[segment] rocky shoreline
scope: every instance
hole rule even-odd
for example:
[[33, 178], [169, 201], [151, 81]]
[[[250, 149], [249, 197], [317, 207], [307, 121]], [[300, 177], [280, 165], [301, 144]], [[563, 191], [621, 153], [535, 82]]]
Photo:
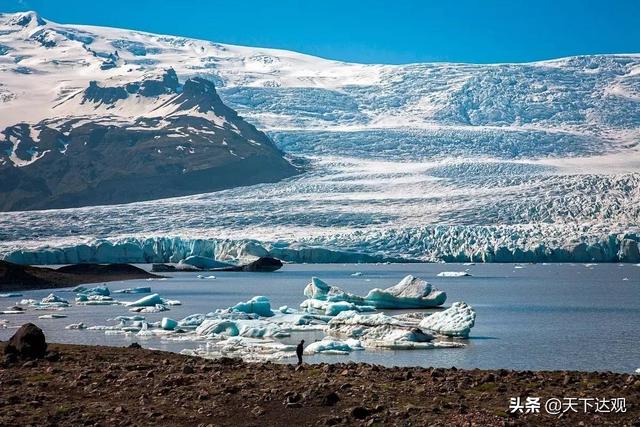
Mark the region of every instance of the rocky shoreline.
[[[147, 349], [50, 344], [48, 349], [55, 357], [26, 361], [5, 360], [0, 373], [0, 425], [183, 425], [200, 426], [217, 425], [472, 425], [495, 426], [510, 425], [640, 425], [640, 376], [627, 374], [571, 372], [542, 372], [499, 370], [466, 370], [434, 368], [390, 368], [366, 364], [313, 364], [297, 368], [293, 365], [266, 363], [246, 363], [236, 359], [209, 360]], [[625, 399], [625, 412], [596, 411], [595, 405], [585, 412], [582, 403], [560, 415], [545, 413], [545, 402], [552, 399]], [[510, 398], [519, 398], [525, 403], [527, 397], [540, 397], [542, 406], [539, 413], [510, 413]]]

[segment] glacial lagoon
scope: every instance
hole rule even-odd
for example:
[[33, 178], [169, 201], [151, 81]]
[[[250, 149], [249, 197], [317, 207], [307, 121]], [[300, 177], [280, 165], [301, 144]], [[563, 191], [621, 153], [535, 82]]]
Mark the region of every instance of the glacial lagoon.
[[[363, 295], [373, 288], [388, 288], [409, 273], [426, 280], [447, 293], [446, 308], [456, 301], [463, 301], [473, 306], [477, 314], [476, 323], [464, 348], [449, 348], [418, 350], [376, 350], [356, 351], [346, 355], [306, 355], [306, 362], [363, 362], [394, 366], [426, 366], [491, 369], [502, 368], [525, 370], [568, 370], [634, 372], [640, 364], [640, 266], [634, 264], [314, 264], [289, 264], [276, 273], [214, 273], [215, 279], [198, 278], [199, 273], [172, 273], [167, 280], [140, 280], [107, 283], [111, 290], [147, 285], [164, 298], [181, 301], [182, 305], [170, 307], [168, 312], [144, 314], [148, 321], [154, 322], [166, 317], [180, 319], [194, 313], [206, 313], [216, 309], [229, 307], [258, 295], [268, 296], [274, 308], [284, 305], [295, 308], [304, 300], [303, 290], [313, 275], [352, 293]], [[62, 311], [36, 311], [29, 307], [24, 314], [0, 315], [0, 319], [8, 320], [8, 327], [0, 330], [0, 339], [6, 340], [14, 333], [14, 326], [30, 321], [42, 327], [50, 342], [122, 346], [137, 341], [145, 347], [177, 352], [203, 345], [203, 341], [180, 341], [125, 335], [107, 335], [104, 331], [64, 329], [69, 324], [82, 322], [89, 326], [114, 324], [106, 320], [121, 315], [132, 315], [125, 306], [79, 306], [73, 305]], [[22, 297], [0, 298], [2, 310], [25, 298], [40, 299], [53, 292], [72, 302], [75, 296], [69, 289], [22, 291]], [[321, 331], [293, 332], [291, 337], [281, 339], [286, 343], [296, 343], [302, 336], [308, 344], [324, 336]], [[471, 277], [443, 277], [437, 275], [445, 271], [467, 271]], [[37, 317], [49, 313], [65, 314], [66, 318], [41, 320]], [[128, 301], [137, 300], [140, 295], [116, 295], [117, 299]], [[387, 314], [399, 314], [403, 311], [393, 310]]]

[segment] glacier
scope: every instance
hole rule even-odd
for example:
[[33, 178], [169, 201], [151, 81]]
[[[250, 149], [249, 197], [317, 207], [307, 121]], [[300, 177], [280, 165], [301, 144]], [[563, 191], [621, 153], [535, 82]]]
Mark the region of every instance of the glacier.
[[[305, 165], [306, 173], [276, 183], [256, 185], [210, 193], [121, 205], [41, 211], [0, 213], [0, 258], [27, 264], [61, 264], [81, 262], [179, 262], [190, 256], [209, 258], [217, 262], [236, 263], [259, 256], [270, 256], [294, 263], [351, 263], [413, 261], [482, 262], [640, 262], [640, 55], [589, 55], [518, 64], [468, 64], [446, 63], [395, 65], [345, 63], [282, 50], [228, 45], [213, 42], [120, 29], [54, 23], [29, 13], [0, 16], [0, 44], [7, 47], [0, 56], [0, 128], [19, 122], [34, 124], [50, 113], [52, 87], [60, 98], [93, 80], [107, 84], [129, 70], [133, 80], [171, 67], [183, 79], [199, 77], [213, 81], [223, 101], [270, 137], [288, 156]], [[17, 134], [1, 135], [0, 147], [24, 157]], [[37, 162], [46, 154], [35, 147], [28, 162]], [[37, 143], [40, 129], [29, 125], [27, 134]], [[29, 56], [16, 40], [31, 39]], [[8, 24], [18, 19], [27, 23], [22, 29]], [[124, 116], [135, 117], [136, 111], [118, 111]], [[119, 57], [109, 59], [116, 49]]]

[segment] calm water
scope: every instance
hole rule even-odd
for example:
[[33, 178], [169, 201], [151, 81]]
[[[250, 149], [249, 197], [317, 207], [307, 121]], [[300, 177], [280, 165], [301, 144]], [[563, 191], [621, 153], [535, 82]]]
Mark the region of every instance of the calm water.
[[[607, 264], [591, 265], [575, 264], [523, 265], [521, 269], [512, 264], [481, 264], [470, 266], [451, 264], [395, 264], [391, 265], [288, 265], [277, 273], [216, 273], [216, 280], [200, 280], [195, 273], [181, 273], [166, 281], [139, 281], [115, 282], [108, 285], [112, 290], [125, 287], [150, 286], [163, 297], [182, 301], [183, 305], [174, 307], [169, 312], [146, 315], [151, 322], [166, 316], [178, 319], [193, 313], [205, 313], [218, 308], [224, 308], [257, 295], [269, 296], [275, 308], [285, 304], [295, 308], [304, 298], [301, 292], [312, 275], [355, 293], [364, 294], [373, 287], [387, 287], [396, 283], [406, 274], [412, 274], [428, 280], [448, 293], [447, 305], [461, 300], [471, 304], [477, 310], [477, 320], [466, 348], [404, 351], [383, 350], [355, 352], [348, 356], [308, 356], [307, 361], [359, 361], [389, 365], [401, 365], [482, 368], [599, 370], [631, 372], [640, 367], [640, 266], [629, 264]], [[105, 325], [107, 318], [131, 314], [122, 306], [90, 307], [75, 307], [62, 311], [68, 318], [51, 320], [37, 319], [42, 311], [0, 316], [15, 326], [30, 320], [43, 327], [49, 341], [124, 346], [136, 337], [106, 336], [102, 331], [66, 331], [63, 326], [82, 321], [89, 325]], [[198, 343], [165, 341], [153, 339], [143, 341], [143, 346], [175, 351], [190, 347], [198, 347]], [[454, 278], [440, 278], [435, 275], [442, 271], [460, 271], [467, 269], [474, 277]], [[24, 298], [43, 298], [49, 291], [23, 292]], [[12, 335], [13, 329], [0, 329], [0, 339], [5, 340]], [[3, 308], [20, 299], [2, 298], [0, 303]], [[59, 295], [72, 300], [73, 294], [56, 289]], [[120, 295], [121, 300], [135, 300], [135, 295]], [[363, 272], [363, 276], [351, 277], [355, 271]]]

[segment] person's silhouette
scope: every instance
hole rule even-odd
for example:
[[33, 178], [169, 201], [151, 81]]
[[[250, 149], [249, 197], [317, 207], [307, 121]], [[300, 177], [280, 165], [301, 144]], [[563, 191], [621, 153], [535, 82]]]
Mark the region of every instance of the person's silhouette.
[[302, 363], [302, 358], [304, 346], [304, 340], [300, 340], [302, 341], [297, 345], [296, 349], [296, 353], [298, 360], [298, 365], [301, 365]]

